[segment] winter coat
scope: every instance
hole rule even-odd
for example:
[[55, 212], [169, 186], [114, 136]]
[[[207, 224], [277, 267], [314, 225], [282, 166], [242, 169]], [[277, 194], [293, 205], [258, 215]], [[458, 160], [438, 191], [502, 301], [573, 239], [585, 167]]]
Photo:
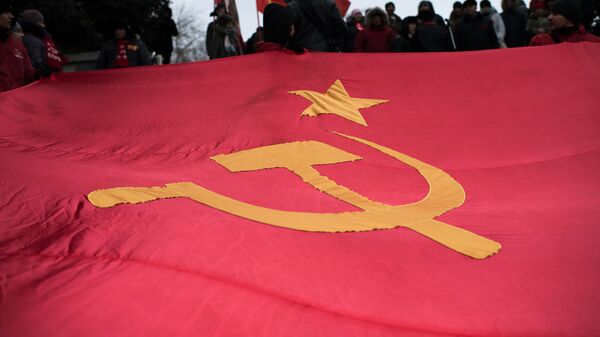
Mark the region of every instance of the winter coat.
[[487, 15], [483, 16], [493, 22], [494, 29], [496, 33], [498, 40], [500, 46], [504, 48], [506, 47], [504, 40], [504, 39], [506, 32], [505, 26], [502, 18], [500, 14], [498, 14], [496, 10], [492, 7], [492, 12]]
[[47, 62], [47, 50], [46, 45], [44, 41], [38, 37], [32, 34], [25, 34], [23, 37], [23, 43], [27, 49], [32, 65], [39, 77], [40, 76], [49, 76], [51, 72]]
[[394, 14], [390, 15], [392, 16], [388, 16], [389, 24], [390, 28], [397, 34], [399, 34], [402, 30], [402, 20], [398, 15]]
[[153, 50], [160, 54], [170, 54], [173, 50], [172, 36], [178, 36], [179, 34], [177, 27], [175, 23], [172, 19], [168, 18], [159, 18], [157, 20], [155, 30], [156, 28], [155, 34], [152, 45]]
[[[211, 37], [211, 41], [207, 42], [210, 59], [215, 59], [234, 56], [243, 55], [244, 47], [244, 43], [236, 28], [235, 30], [228, 31], [226, 27], [214, 22], [214, 29]], [[227, 50], [225, 39], [228, 39], [235, 51]]]
[[364, 26], [364, 22], [356, 23], [352, 17], [346, 22], [347, 29], [344, 40], [343, 51], [346, 52], [354, 52], [355, 50], [356, 39], [360, 31], [365, 29]]
[[[132, 38], [132, 39], [127, 40], [126, 51], [129, 66], [142, 66], [151, 64], [151, 56], [145, 44], [139, 39]], [[117, 41], [116, 39], [112, 39], [104, 44], [101, 49], [97, 61], [97, 69], [101, 69], [116, 68], [115, 62], [119, 53]]]
[[504, 40], [508, 47], [519, 47], [527, 45], [527, 39], [526, 30], [527, 20], [526, 16], [522, 13], [518, 11], [504, 11], [501, 15], [505, 26], [506, 32]]
[[567, 34], [562, 34], [555, 32], [548, 33], [542, 34], [538, 34], [533, 37], [529, 45], [532, 46], [537, 46], [548, 45], [565, 42], [581, 42], [586, 41], [591, 42], [600, 43], [600, 37], [594, 35], [586, 32], [582, 25], [578, 30], [574, 30]]
[[419, 51], [430, 52], [436, 52], [449, 51], [453, 49], [452, 46], [448, 28], [439, 25], [433, 21], [425, 22], [417, 27], [416, 36], [418, 42], [418, 46], [422, 49]]
[[475, 16], [471, 17], [465, 16], [461, 22], [456, 26], [456, 37], [455, 35], [458, 50], [466, 51], [473, 50], [479, 50], [499, 48], [498, 39], [492, 23], [491, 21], [485, 18], [478, 12]]
[[0, 39], [0, 92], [10, 90], [25, 85], [33, 80], [34, 70], [31, 64], [26, 48], [18, 37], [9, 36], [5, 39]]
[[292, 12], [294, 20], [295, 34], [293, 38], [293, 43], [302, 46], [311, 51], [336, 51], [341, 49], [346, 30], [346, 26], [341, 16], [334, 0], [294, 0], [287, 5]]
[[[360, 31], [356, 39], [355, 48], [356, 52], [391, 52], [397, 33], [388, 26], [389, 23], [387, 14], [378, 8], [374, 8], [367, 13], [366, 24], [366, 29]], [[381, 26], [377, 27], [372, 24], [373, 20], [377, 15], [382, 19]]]
[[390, 28], [386, 26], [378, 28], [368, 28], [361, 31], [359, 33], [356, 40], [355, 51], [358, 52], [387, 52], [391, 51], [396, 35], [396, 33]]

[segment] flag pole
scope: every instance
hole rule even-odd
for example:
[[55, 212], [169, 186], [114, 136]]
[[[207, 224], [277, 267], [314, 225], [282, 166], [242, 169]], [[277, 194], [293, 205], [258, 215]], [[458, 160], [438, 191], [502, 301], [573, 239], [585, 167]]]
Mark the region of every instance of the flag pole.
[[263, 37], [259, 30], [260, 25], [259, 10], [258, 5], [258, 1], [256, 1], [256, 8], [257, 26], [257, 33], [258, 41], [263, 41]]

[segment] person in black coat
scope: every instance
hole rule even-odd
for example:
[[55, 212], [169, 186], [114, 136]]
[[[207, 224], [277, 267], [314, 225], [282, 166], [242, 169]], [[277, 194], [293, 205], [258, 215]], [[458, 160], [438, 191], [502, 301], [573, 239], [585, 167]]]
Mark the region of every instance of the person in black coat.
[[331, 0], [294, 0], [288, 3], [288, 8], [292, 11], [294, 19], [294, 26], [296, 31], [292, 43], [296, 45], [301, 46], [311, 51], [340, 51], [346, 34], [346, 25], [336, 5], [335, 1]]
[[173, 44], [172, 37], [180, 35], [179, 34], [177, 27], [175, 23], [172, 19], [172, 10], [166, 6], [160, 13], [159, 17], [156, 23], [156, 28], [153, 44], [152, 42], [152, 47], [155, 52], [163, 57], [163, 64], [169, 64], [171, 61], [171, 56], [173, 49]]
[[476, 11], [477, 7], [477, 2], [474, 0], [466, 0], [463, 4], [463, 8], [465, 12], [464, 18], [456, 27], [456, 41], [458, 50], [465, 51], [492, 49], [499, 48], [499, 45], [496, 33], [492, 22], [484, 17]]
[[523, 12], [519, 10], [519, 4], [517, 0], [502, 0], [501, 4], [503, 11], [501, 14], [502, 19], [504, 23], [506, 32], [504, 40], [508, 48], [509, 47], [520, 47], [528, 45], [528, 39], [526, 30], [527, 22], [527, 16]]

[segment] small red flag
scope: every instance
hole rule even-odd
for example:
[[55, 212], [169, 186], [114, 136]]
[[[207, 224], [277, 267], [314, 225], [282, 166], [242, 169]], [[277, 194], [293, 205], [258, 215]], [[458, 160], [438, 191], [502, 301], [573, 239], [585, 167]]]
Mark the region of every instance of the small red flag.
[[286, 4], [285, 0], [256, 0], [256, 2], [257, 10], [262, 13], [263, 13], [266, 6], [271, 3], [276, 3], [286, 6]]
[[343, 17], [346, 15], [347, 11], [351, 4], [351, 2], [347, 0], [336, 0], [336, 4], [341, 15]]

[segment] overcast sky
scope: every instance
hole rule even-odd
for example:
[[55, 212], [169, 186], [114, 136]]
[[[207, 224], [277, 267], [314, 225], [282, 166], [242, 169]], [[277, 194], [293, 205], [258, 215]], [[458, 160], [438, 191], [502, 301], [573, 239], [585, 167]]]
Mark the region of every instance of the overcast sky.
[[[257, 28], [256, 4], [256, 0], [236, 0], [240, 21], [241, 28], [244, 39], [248, 39]], [[184, 5], [191, 11], [195, 12], [200, 18], [200, 23], [205, 26], [210, 22], [209, 14], [212, 10], [214, 2], [213, 0], [172, 0], [174, 12], [175, 14], [180, 6]], [[396, 6], [396, 14], [403, 18], [406, 16], [416, 15], [418, 4], [421, 0], [398, 0], [393, 1]], [[390, 0], [353, 0], [350, 5], [349, 13], [353, 8], [358, 8], [364, 11], [365, 9], [377, 6], [382, 7]], [[448, 17], [455, 0], [432, 0], [436, 12], [444, 18]], [[501, 13], [500, 0], [491, 0], [492, 5]]]

